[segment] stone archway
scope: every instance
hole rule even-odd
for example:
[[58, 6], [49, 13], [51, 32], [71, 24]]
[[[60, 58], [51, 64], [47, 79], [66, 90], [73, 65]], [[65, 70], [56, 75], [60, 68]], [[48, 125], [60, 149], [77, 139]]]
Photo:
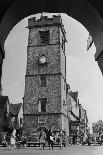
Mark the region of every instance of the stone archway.
[[[14, 2], [9, 8], [2, 19], [0, 26], [0, 43], [4, 56], [5, 54], [4, 47], [4, 43], [9, 33], [12, 29], [19, 21], [28, 16], [34, 14], [41, 12], [58, 13], [65, 13], [78, 21], [89, 31], [93, 38], [95, 46], [96, 46], [96, 51], [95, 58], [98, 62], [100, 68], [103, 73], [102, 55], [101, 53], [103, 49], [103, 20], [93, 6], [86, 0], [44, 0], [40, 1], [42, 0], [15, 0]], [[2, 71], [2, 60], [0, 66], [1, 69], [0, 74]], [[0, 76], [1, 78], [1, 74]]]

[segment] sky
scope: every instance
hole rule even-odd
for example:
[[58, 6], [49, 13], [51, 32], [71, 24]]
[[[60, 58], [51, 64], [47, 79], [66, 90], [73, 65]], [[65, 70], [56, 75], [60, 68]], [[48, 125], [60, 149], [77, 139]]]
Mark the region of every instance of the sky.
[[[102, 96], [103, 90], [103, 79], [102, 74], [94, 57], [96, 50], [94, 43], [91, 48], [87, 51], [87, 41], [89, 34], [89, 33], [83, 25], [74, 19], [70, 17], [65, 14], [61, 14], [64, 26], [66, 33], [67, 42], [66, 45], [66, 59], [67, 83], [69, 83], [72, 92], [73, 91], [78, 91], [79, 96], [80, 104], [82, 104], [83, 108], [87, 110], [88, 120], [89, 118], [89, 123], [95, 122], [99, 120], [103, 120], [103, 94]], [[26, 29], [28, 22], [28, 18], [35, 16], [38, 18], [40, 17], [40, 12], [39, 14], [30, 16], [22, 20], [22, 21], [15, 25], [15, 26], [9, 34], [5, 42], [5, 50], [6, 56], [3, 63], [3, 69], [2, 82], [3, 92], [2, 90], [3, 95], [9, 96], [10, 103], [14, 103], [13, 104], [17, 103], [22, 102], [22, 97], [24, 96], [25, 82], [26, 67], [27, 57], [28, 31], [29, 32], [27, 28]], [[51, 18], [51, 14], [44, 13], [44, 15], [49, 15]]]

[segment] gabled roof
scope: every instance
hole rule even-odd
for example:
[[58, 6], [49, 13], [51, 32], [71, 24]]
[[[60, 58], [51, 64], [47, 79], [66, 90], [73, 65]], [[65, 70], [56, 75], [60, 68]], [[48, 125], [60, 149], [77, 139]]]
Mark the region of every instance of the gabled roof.
[[77, 104], [78, 98], [78, 91], [74, 92], [71, 91], [70, 93], [72, 98], [74, 99]]
[[19, 112], [22, 105], [22, 103], [17, 103], [19, 104], [10, 104], [10, 115], [13, 116], [17, 116]]
[[7, 102], [8, 100], [9, 102], [8, 96], [0, 96], [0, 109], [3, 109], [5, 106]]

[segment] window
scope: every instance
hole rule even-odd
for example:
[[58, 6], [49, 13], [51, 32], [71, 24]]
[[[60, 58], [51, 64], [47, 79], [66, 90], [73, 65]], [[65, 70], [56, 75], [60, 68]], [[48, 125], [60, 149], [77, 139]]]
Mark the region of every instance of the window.
[[46, 122], [46, 118], [42, 116], [41, 116], [39, 117], [38, 118], [38, 123], [45, 123]]
[[63, 36], [62, 35], [62, 40], [61, 47], [64, 52], [65, 49], [65, 41]]
[[46, 108], [47, 100], [46, 98], [41, 98], [43, 99], [39, 99], [38, 112], [46, 112]]
[[46, 76], [45, 75], [41, 75], [40, 77], [41, 83], [41, 87], [46, 87]]
[[21, 127], [23, 123], [23, 119], [21, 118], [20, 118], [20, 125]]
[[40, 35], [41, 43], [49, 43], [50, 35], [50, 34], [49, 30], [45, 31], [39, 31]]
[[65, 90], [65, 81], [64, 83], [64, 92]]
[[11, 117], [11, 122], [14, 122], [15, 121], [15, 117]]
[[65, 107], [66, 103], [65, 100], [63, 100], [63, 104]]

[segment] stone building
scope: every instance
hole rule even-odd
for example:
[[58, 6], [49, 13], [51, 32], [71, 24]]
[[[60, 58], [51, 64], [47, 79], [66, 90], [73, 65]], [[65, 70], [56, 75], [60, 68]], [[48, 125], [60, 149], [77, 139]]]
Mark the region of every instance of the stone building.
[[88, 122], [87, 111], [83, 108], [81, 104], [79, 104], [79, 114], [80, 122], [79, 127], [80, 135], [85, 135], [87, 132], [88, 126]]
[[22, 103], [14, 104], [11, 103], [9, 106], [9, 128], [13, 130], [14, 129], [20, 129], [22, 127], [23, 121], [23, 114]]
[[80, 123], [79, 118], [79, 111], [78, 96], [78, 92], [73, 92], [68, 89], [67, 94], [67, 107], [69, 108], [67, 108], [69, 119], [69, 136], [72, 136], [74, 133], [77, 134], [77, 131]]
[[43, 16], [41, 15], [40, 19], [30, 18], [28, 21], [29, 35], [28, 39], [27, 56], [27, 65], [25, 79], [25, 89], [23, 105], [23, 115], [24, 121], [23, 119], [24, 124], [23, 127], [27, 134], [28, 134], [32, 133], [41, 128], [45, 128], [47, 129], [54, 128], [52, 129], [58, 131], [62, 130], [65, 131], [67, 135], [69, 135], [68, 114], [67, 115], [66, 93], [66, 58], [65, 49], [66, 35], [62, 21], [62, 20], [61, 16], [54, 16], [51, 18], [46, 17], [48, 16]]
[[0, 132], [3, 131], [7, 132], [8, 130], [8, 121], [9, 107], [9, 100], [8, 96], [4, 96], [0, 95]]

